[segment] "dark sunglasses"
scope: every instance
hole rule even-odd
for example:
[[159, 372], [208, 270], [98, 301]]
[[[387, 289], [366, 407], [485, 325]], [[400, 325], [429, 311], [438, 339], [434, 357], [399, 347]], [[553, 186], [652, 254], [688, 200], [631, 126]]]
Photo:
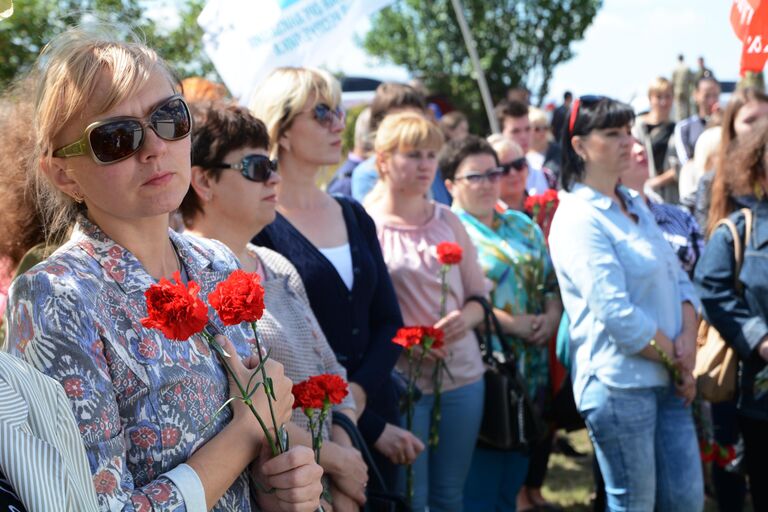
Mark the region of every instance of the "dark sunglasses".
[[344, 112], [340, 107], [332, 108], [324, 103], [318, 103], [311, 111], [314, 119], [321, 125], [327, 128], [331, 127], [335, 119], [336, 120], [343, 124], [345, 116]]
[[596, 95], [587, 95], [574, 99], [571, 108], [568, 127], [569, 127], [569, 134], [573, 135], [576, 121], [578, 117], [580, 107], [582, 103], [592, 104], [596, 103], [605, 98], [604, 96]]
[[504, 175], [508, 175], [513, 168], [517, 172], [521, 172], [528, 167], [527, 161], [526, 157], [521, 157], [511, 161], [500, 166]]
[[125, 116], [90, 123], [79, 140], [53, 151], [53, 157], [67, 158], [89, 154], [98, 165], [112, 164], [128, 158], [140, 150], [146, 138], [145, 128], [149, 126], [162, 140], [173, 141], [182, 139], [190, 135], [192, 122], [187, 104], [180, 95], [174, 95], [162, 103], [143, 119]]
[[243, 177], [250, 181], [258, 183], [266, 183], [277, 170], [278, 165], [276, 160], [272, 160], [267, 156], [259, 154], [251, 154], [244, 157], [240, 163], [231, 164], [227, 163], [212, 164], [212, 168], [232, 169], [239, 170]]
[[494, 167], [482, 173], [471, 173], [460, 177], [456, 177], [455, 180], [464, 180], [471, 185], [477, 185], [486, 180], [492, 183], [496, 183], [504, 173], [501, 167]]

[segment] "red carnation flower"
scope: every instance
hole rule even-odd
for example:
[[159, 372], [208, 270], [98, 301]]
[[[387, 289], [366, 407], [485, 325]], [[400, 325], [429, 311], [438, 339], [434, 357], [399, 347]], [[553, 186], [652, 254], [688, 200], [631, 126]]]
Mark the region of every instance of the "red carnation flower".
[[264, 290], [260, 283], [260, 276], [256, 273], [248, 273], [239, 269], [232, 272], [227, 279], [219, 283], [214, 290], [208, 297], [208, 301], [217, 312], [222, 321], [226, 325], [237, 325], [243, 322], [254, 322], [261, 318], [264, 308]]
[[208, 321], [208, 309], [204, 303], [198, 296], [200, 289], [199, 285], [191, 280], [186, 287], [182, 282], [180, 274], [177, 270], [173, 276], [174, 283], [164, 278], [157, 283], [152, 285], [145, 293], [148, 316], [140, 320], [141, 324], [145, 327], [160, 330], [167, 338], [175, 340], [186, 340], [191, 336], [202, 331]]
[[325, 392], [316, 382], [309, 379], [296, 384], [292, 387], [292, 391], [294, 398], [293, 408], [300, 408], [304, 409], [317, 408], [322, 408], [324, 404]]
[[326, 397], [330, 402], [330, 403], [338, 406], [348, 394], [348, 386], [346, 381], [338, 375], [332, 374], [321, 374], [321, 375], [310, 377], [309, 381], [314, 381], [325, 393]]
[[442, 242], [437, 245], [437, 256], [440, 263], [444, 265], [451, 265], [460, 263], [462, 259], [462, 255], [463, 251], [461, 246], [459, 244], [452, 242]]
[[527, 212], [531, 212], [538, 203], [537, 199], [537, 196], [529, 196], [525, 198], [524, 205], [524, 210]]
[[732, 444], [727, 446], [718, 446], [718, 450], [715, 450], [714, 457], [717, 464], [721, 467], [725, 467], [732, 461], [736, 458], [736, 453], [735, 448]]
[[706, 463], [714, 460], [715, 456], [715, 452], [713, 444], [706, 440], [701, 440], [699, 444], [700, 446], [700, 452], [702, 461]]
[[422, 327], [422, 343], [427, 345], [425, 338], [429, 338], [433, 341], [427, 346], [431, 349], [438, 349], [443, 347], [444, 343], [444, 332], [442, 329], [436, 328], [430, 326]]
[[422, 337], [422, 331], [420, 327], [401, 327], [397, 332], [394, 338], [392, 339], [393, 343], [400, 345], [407, 349], [409, 349], [421, 343]]

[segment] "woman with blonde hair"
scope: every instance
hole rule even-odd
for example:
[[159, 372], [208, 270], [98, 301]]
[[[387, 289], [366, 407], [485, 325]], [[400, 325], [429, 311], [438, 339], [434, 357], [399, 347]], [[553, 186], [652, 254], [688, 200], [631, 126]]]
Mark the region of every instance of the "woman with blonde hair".
[[[181, 343], [141, 324], [147, 313], [144, 291], [160, 279], [173, 277], [198, 283], [203, 298], [238, 265], [232, 253], [218, 242], [179, 235], [169, 229], [169, 213], [178, 207], [190, 184], [190, 114], [167, 65], [143, 43], [115, 41], [113, 26], [69, 29], [46, 46], [37, 62], [33, 162], [39, 188], [36, 198], [50, 233], [73, 227], [71, 238], [52, 255], [14, 281], [9, 294], [8, 341], [12, 352], [64, 386], [84, 442], [101, 510], [253, 510], [254, 502], [267, 509], [314, 510], [319, 502], [321, 468], [314, 463], [312, 450], [300, 447], [266, 461], [264, 434], [247, 406], [239, 399], [216, 415], [229, 396], [230, 383], [219, 359], [198, 334]], [[212, 311], [207, 320], [223, 334], [216, 339], [231, 356], [228, 363], [241, 382], [248, 382], [258, 362], [247, 328], [224, 326]], [[291, 416], [291, 383], [278, 362], [267, 361], [276, 396], [275, 413], [279, 421], [286, 422]], [[253, 404], [263, 417], [270, 414], [264, 392], [255, 394]], [[274, 494], [258, 493], [250, 478], [277, 489]]]
[[648, 89], [648, 97], [650, 105], [649, 112], [636, 118], [632, 131], [634, 136], [645, 146], [648, 157], [649, 179], [646, 186], [661, 198], [665, 203], [679, 203], [677, 167], [678, 163], [672, 140], [675, 124], [670, 117], [673, 101], [673, 91], [672, 84], [665, 77], [657, 77], [652, 80]]
[[[468, 298], [486, 295], [485, 279], [477, 262], [477, 252], [459, 219], [445, 206], [427, 198], [437, 167], [437, 154], [443, 143], [442, 133], [436, 125], [419, 114], [406, 112], [387, 116], [378, 129], [374, 146], [380, 180], [366, 202], [367, 209], [376, 222], [379, 242], [407, 325], [431, 325], [445, 332], [445, 352], [441, 354], [451, 377], [444, 378], [441, 402], [438, 442], [414, 462], [414, 483], [413, 510], [452, 511], [463, 510], [462, 490], [468, 473], [482, 417], [484, 385], [483, 378], [484, 369], [473, 328], [483, 319], [482, 307]], [[431, 378], [436, 360], [425, 360], [417, 386], [425, 393], [416, 404], [413, 422], [414, 432], [426, 445], [435, 396]], [[448, 286], [445, 314], [441, 317], [441, 281], [438, 277], [441, 266], [436, 253], [436, 246], [443, 241], [458, 243], [464, 252], [461, 263], [451, 266], [447, 276]], [[489, 173], [499, 171], [495, 168], [476, 170]], [[405, 369], [406, 361], [402, 357], [397, 365]]]
[[329, 196], [317, 186], [316, 178], [322, 167], [337, 164], [341, 157], [341, 133], [344, 127], [344, 115], [340, 108], [340, 85], [330, 74], [318, 70], [302, 68], [278, 68], [255, 89], [250, 102], [251, 112], [265, 123], [272, 143], [271, 157], [279, 160], [281, 181], [277, 188], [277, 213], [275, 221], [253, 239], [254, 244], [272, 249], [286, 257], [296, 268], [304, 283], [311, 307], [338, 360], [346, 369], [359, 414], [358, 426], [390, 488], [395, 486], [398, 465], [410, 462], [423, 447], [413, 435], [399, 427], [398, 391], [390, 375], [401, 349], [391, 341], [402, 322], [394, 291], [382, 257], [373, 222], [358, 203], [348, 198]]

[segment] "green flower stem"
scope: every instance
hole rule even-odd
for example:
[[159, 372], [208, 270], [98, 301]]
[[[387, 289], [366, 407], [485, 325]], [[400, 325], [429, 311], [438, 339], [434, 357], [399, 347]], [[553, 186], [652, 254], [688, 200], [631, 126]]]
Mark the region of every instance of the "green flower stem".
[[444, 318], [447, 313], [447, 297], [449, 290], [447, 279], [447, 275], [450, 265], [442, 265], [440, 271], [441, 287], [440, 310], [440, 319]]
[[[406, 349], [408, 365], [408, 385], [406, 393], [406, 427], [408, 431], [413, 432], [413, 427], [414, 401], [413, 399], [416, 376], [416, 370], [414, 366], [413, 347]], [[414, 493], [414, 472], [412, 463], [407, 465], [406, 472], [406, 498], [411, 506]]]
[[[214, 350], [217, 354], [226, 371], [232, 378], [238, 388], [242, 400], [249, 408], [261, 427], [269, 444], [273, 456], [282, 453], [277, 451], [277, 447], [274, 440], [271, 435], [267, 426], [263, 421], [253, 405], [252, 401], [248, 396], [247, 390], [243, 386], [236, 375], [226, 361], [222, 355], [223, 350], [213, 336], [203, 330], [201, 333], [209, 344], [218, 347], [218, 350]], [[276, 435], [277, 438], [277, 430]]]
[[[443, 364], [441, 360], [438, 360], [433, 371], [432, 377], [434, 392], [434, 402], [431, 414], [430, 430], [428, 442], [430, 446], [437, 446], [439, 439], [439, 425], [441, 417], [440, 410], [440, 402], [442, 375]], [[451, 265], [443, 264], [440, 270], [441, 289], [440, 306], [440, 319], [444, 318], [447, 313], [447, 298], [449, 290], [447, 275]]]
[[[250, 322], [254, 335], [261, 365], [261, 371], [268, 403], [272, 423], [276, 433], [277, 448], [278, 452], [272, 454], [274, 455], [285, 452], [285, 448], [282, 443], [281, 436], [277, 434], [279, 432], [272, 402], [272, 397], [274, 390], [271, 381], [268, 381], [268, 377], [264, 365], [264, 357], [257, 331], [256, 322]], [[267, 390], [267, 382], [271, 382], [270, 383]]]

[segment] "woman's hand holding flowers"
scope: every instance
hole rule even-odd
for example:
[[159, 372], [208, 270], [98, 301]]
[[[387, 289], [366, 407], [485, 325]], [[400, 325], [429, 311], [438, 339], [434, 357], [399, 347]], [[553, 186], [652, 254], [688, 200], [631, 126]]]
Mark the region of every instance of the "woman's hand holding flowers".
[[262, 488], [275, 489], [272, 493], [259, 492], [258, 499], [261, 510], [270, 511], [299, 512], [314, 512], [320, 504], [320, 497], [323, 490], [321, 479], [323, 472], [322, 467], [315, 462], [314, 453], [309, 447], [297, 446], [272, 458], [270, 448], [263, 442], [261, 456], [251, 467], [251, 478], [259, 483]]
[[[290, 379], [285, 376], [283, 365], [275, 360], [267, 359], [265, 366], [272, 380], [277, 399], [273, 404], [278, 421], [282, 423], [289, 421], [292, 413], [293, 397], [291, 393], [292, 383]], [[227, 361], [240, 382], [249, 382], [253, 373], [258, 372], [259, 356], [255, 354], [241, 360], [232, 343], [227, 337], [218, 334], [215, 339], [226, 353], [230, 356]], [[231, 402], [233, 413], [233, 421], [243, 422], [248, 425], [248, 431], [253, 433], [260, 443], [264, 438], [264, 434], [259, 424], [246, 404], [242, 400], [236, 399]], [[269, 417], [269, 408], [267, 398], [264, 393], [256, 393], [252, 396], [253, 404], [259, 414], [265, 417]], [[240, 396], [238, 389], [231, 375], [228, 374], [230, 394], [234, 398]], [[256, 374], [255, 381], [260, 381], [260, 375]]]
[[461, 310], [455, 310], [450, 312], [445, 316], [436, 322], [433, 327], [438, 329], [442, 329], [444, 334], [444, 340], [446, 344], [460, 340], [465, 336], [468, 330], [468, 325]]

